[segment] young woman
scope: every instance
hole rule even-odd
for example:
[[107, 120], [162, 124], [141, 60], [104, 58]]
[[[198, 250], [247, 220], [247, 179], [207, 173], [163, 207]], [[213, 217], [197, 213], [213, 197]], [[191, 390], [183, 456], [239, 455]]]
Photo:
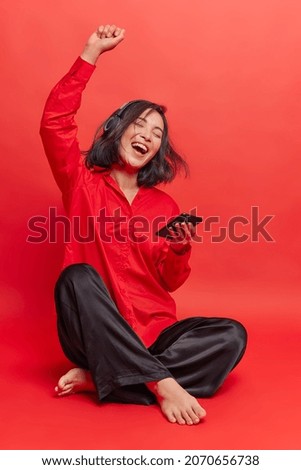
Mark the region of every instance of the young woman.
[[98, 28], [90, 37], [81, 55], [68, 72], [52, 91], [46, 103], [41, 126], [41, 136], [54, 176], [63, 195], [63, 201], [71, 223], [71, 232], [66, 247], [64, 267], [55, 287], [55, 297], [58, 320], [58, 334], [64, 353], [77, 366], [61, 377], [55, 390], [60, 397], [82, 391], [96, 391], [100, 401], [146, 404], [157, 402], [166, 418], [172, 423], [189, 425], [199, 423], [206, 413], [195, 397], [211, 396], [221, 385], [228, 374], [240, 360], [246, 347], [246, 331], [240, 323], [231, 319], [195, 317], [177, 321], [175, 303], [169, 293], [182, 285], [190, 273], [189, 260], [195, 228], [190, 224], [178, 224], [168, 239], [156, 236], [156, 231], [172, 217], [179, 214], [179, 208], [172, 198], [154, 186], [159, 183], [171, 181], [179, 170], [186, 167], [184, 160], [176, 153], [169, 142], [168, 127], [163, 107], [145, 100], [132, 101], [113, 113], [101, 127], [83, 162], [77, 139], [77, 128], [74, 117], [80, 105], [82, 93], [101, 54], [114, 48], [124, 39], [125, 31], [113, 25], [105, 25]]

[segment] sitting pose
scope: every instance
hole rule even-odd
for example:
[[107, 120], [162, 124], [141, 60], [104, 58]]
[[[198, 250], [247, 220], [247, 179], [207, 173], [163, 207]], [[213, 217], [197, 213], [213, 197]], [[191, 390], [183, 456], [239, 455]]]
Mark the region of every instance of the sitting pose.
[[102, 53], [113, 49], [124, 39], [125, 31], [114, 25], [101, 26], [90, 36], [82, 52], [69, 71], [52, 90], [46, 104], [41, 123], [41, 135], [46, 153], [56, 181], [62, 193], [64, 205], [70, 221], [71, 231], [67, 236], [63, 270], [55, 286], [55, 295], [60, 343], [65, 354], [76, 366], [60, 378], [56, 387], [57, 396], [65, 396], [74, 392], [95, 391], [100, 401], [142, 404], [158, 403], [164, 416], [172, 423], [193, 425], [199, 423], [206, 413], [195, 397], [211, 397], [243, 356], [246, 345], [246, 331], [239, 322], [226, 318], [206, 318], [197, 316], [177, 321], [175, 303], [170, 293], [182, 285], [190, 273], [189, 260], [195, 228], [189, 223], [178, 224], [167, 238], [156, 236], [158, 229], [180, 212], [178, 206], [170, 196], [155, 186], [171, 181], [181, 169], [187, 170], [187, 165], [170, 143], [164, 107], [146, 100], [131, 101], [113, 113], [99, 129], [91, 146], [83, 158], [77, 140], [77, 128], [74, 118], [80, 106], [82, 92], [95, 69], [95, 64]]

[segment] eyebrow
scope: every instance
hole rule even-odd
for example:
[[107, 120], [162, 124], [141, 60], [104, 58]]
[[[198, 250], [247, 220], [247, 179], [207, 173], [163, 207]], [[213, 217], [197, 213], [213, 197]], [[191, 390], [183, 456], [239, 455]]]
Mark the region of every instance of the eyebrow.
[[[155, 126], [154, 129], [160, 130], [162, 133], [163, 135], [163, 129], [158, 126]], [[147, 122], [146, 118], [140, 117], [136, 118], [139, 119], [145, 122], [146, 124]]]

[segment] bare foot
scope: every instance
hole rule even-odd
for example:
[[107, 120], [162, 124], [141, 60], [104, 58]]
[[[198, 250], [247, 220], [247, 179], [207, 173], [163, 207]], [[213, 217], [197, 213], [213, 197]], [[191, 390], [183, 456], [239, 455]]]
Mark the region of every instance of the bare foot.
[[146, 385], [152, 393], [154, 393], [161, 408], [161, 410], [166, 417], [171, 423], [186, 424], [190, 425], [199, 423], [201, 419], [206, 416], [206, 412], [200, 405], [196, 399], [185, 390], [172, 378], [167, 378], [156, 382], [145, 383]]
[[58, 396], [63, 396], [71, 394], [78, 392], [91, 391], [95, 391], [96, 389], [90, 373], [89, 371], [79, 368], [73, 368], [66, 374], [62, 376], [58, 382], [58, 384], [55, 388], [55, 392], [56, 392]]

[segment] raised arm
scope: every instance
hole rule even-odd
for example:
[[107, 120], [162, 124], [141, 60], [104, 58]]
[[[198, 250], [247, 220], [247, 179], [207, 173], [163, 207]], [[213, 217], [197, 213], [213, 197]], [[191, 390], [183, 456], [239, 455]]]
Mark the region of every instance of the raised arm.
[[75, 116], [80, 106], [82, 93], [95, 68], [95, 64], [101, 54], [114, 48], [124, 39], [125, 30], [112, 25], [105, 25], [98, 28], [89, 38], [80, 57], [78, 58], [69, 71], [58, 83], [52, 90], [47, 100], [44, 110], [41, 122], [40, 132], [46, 154], [56, 181], [62, 192], [68, 191], [75, 181], [81, 164], [80, 160], [81, 156], [77, 138], [77, 126], [75, 120]]

